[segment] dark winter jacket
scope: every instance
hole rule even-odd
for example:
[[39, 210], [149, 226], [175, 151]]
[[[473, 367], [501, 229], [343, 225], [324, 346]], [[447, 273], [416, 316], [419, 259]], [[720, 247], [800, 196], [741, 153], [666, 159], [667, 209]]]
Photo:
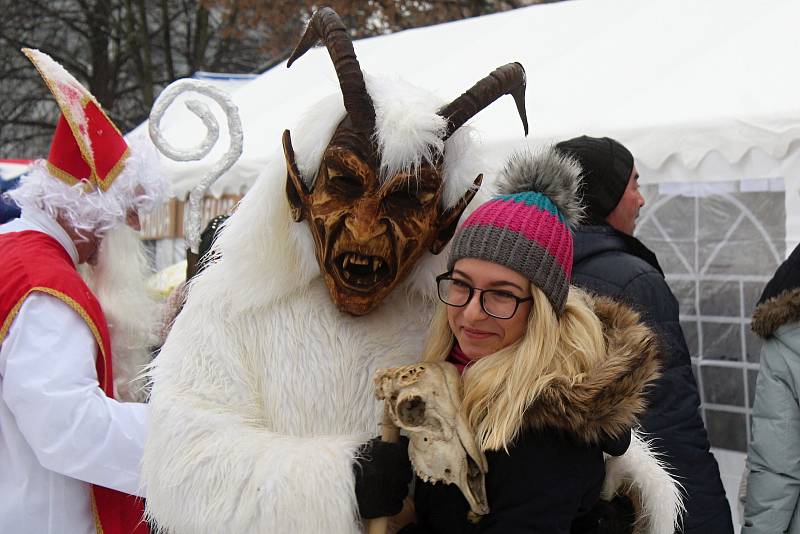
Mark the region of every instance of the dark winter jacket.
[[800, 404], [797, 399], [800, 394], [800, 245], [783, 264], [767, 286], [753, 316], [752, 330], [763, 339], [753, 412], [753, 437], [749, 446], [748, 457], [750, 468], [742, 534], [800, 533], [800, 417]]
[[[772, 278], [767, 284], [758, 302], [759, 307], [766, 302], [793, 289], [800, 288], [800, 244], [792, 252], [788, 258], [779, 266]], [[760, 330], [766, 330], [774, 320], [770, 321], [766, 317], [772, 317], [772, 313], [767, 313], [767, 310], [772, 311], [775, 307], [769, 307], [762, 311], [756, 310], [753, 319], [753, 328], [756, 333], [764, 339], [770, 336], [765, 334]], [[762, 321], [766, 323], [764, 327], [758, 327]]]
[[[486, 489], [490, 513], [475, 523], [468, 519], [469, 506], [455, 485], [431, 484], [416, 479], [415, 501], [418, 523], [405, 529], [401, 533], [556, 534], [610, 532], [597, 529], [597, 521], [584, 521], [587, 513], [597, 504], [605, 474], [603, 451], [622, 454], [627, 447], [636, 416], [644, 410], [644, 390], [658, 375], [657, 345], [651, 331], [639, 323], [638, 314], [608, 299], [594, 299], [595, 311], [603, 322], [608, 341], [608, 356], [598, 367], [574, 383], [566, 377], [553, 382], [526, 411], [523, 429], [508, 451], [487, 451]], [[630, 516], [627, 521], [621, 532], [629, 532]]]
[[4, 180], [0, 179], [0, 224], [3, 224], [13, 219], [17, 218], [21, 215], [21, 211], [18, 205], [12, 200], [4, 196], [4, 194], [19, 185], [19, 178], [15, 178], [12, 180]]
[[661, 453], [686, 491], [684, 525], [685, 534], [731, 534], [733, 530], [730, 510], [721, 481], [717, 463], [711, 453], [706, 431], [699, 411], [700, 401], [696, 382], [692, 372], [689, 352], [679, 322], [678, 302], [667, 285], [655, 255], [637, 239], [619, 232], [607, 225], [579, 227], [575, 234], [573, 272], [573, 283], [597, 294], [610, 296], [628, 304], [642, 313], [643, 318], [659, 335], [662, 348], [663, 374], [647, 396], [648, 408], [640, 420], [643, 430], [655, 439], [654, 445]]

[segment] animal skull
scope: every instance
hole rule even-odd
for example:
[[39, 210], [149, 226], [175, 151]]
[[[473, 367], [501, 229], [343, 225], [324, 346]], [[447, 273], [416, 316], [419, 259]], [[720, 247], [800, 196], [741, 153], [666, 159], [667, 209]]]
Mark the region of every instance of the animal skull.
[[409, 436], [409, 455], [417, 475], [425, 481], [435, 483], [442, 480], [445, 484], [456, 484], [467, 500], [473, 513], [480, 515], [488, 514], [489, 510], [486, 496], [484, 476], [488, 469], [486, 458], [477, 446], [472, 432], [460, 411], [462, 396], [461, 379], [455, 367], [447, 362], [417, 364], [377, 371], [375, 378], [376, 396], [386, 402], [387, 413], [396, 426], [407, 431]]

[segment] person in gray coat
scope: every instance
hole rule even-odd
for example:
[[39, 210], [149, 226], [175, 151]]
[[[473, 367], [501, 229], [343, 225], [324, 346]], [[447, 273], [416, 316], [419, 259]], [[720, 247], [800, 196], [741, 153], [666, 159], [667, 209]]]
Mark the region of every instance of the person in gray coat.
[[742, 534], [800, 533], [800, 509], [797, 504], [800, 499], [800, 407], [798, 400], [800, 385], [800, 245], [781, 266], [767, 286], [754, 313], [751, 328], [763, 341], [753, 409], [753, 436], [748, 452], [750, 468]]

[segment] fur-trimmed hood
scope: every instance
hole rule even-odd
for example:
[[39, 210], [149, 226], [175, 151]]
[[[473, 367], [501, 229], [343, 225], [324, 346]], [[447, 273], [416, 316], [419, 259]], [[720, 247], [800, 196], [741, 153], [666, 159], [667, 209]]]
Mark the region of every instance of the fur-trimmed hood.
[[636, 424], [637, 417], [645, 410], [645, 392], [648, 384], [660, 376], [660, 361], [657, 339], [654, 333], [641, 322], [639, 314], [630, 308], [606, 297], [587, 296], [590, 304], [602, 323], [607, 346], [607, 358], [592, 371], [574, 381], [566, 377], [553, 381], [527, 410], [524, 425], [529, 429], [557, 428], [574, 435], [584, 442], [595, 444], [607, 437], [618, 437]]
[[768, 300], [758, 305], [753, 314], [751, 326], [753, 332], [763, 339], [767, 339], [773, 336], [778, 328], [788, 323], [800, 321], [800, 287], [787, 290]]

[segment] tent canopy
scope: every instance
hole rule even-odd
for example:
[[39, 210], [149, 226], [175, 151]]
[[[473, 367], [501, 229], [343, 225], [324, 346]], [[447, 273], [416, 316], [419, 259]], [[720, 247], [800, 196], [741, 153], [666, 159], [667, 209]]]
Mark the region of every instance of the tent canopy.
[[[33, 160], [15, 159], [0, 159], [0, 181], [9, 182], [17, 178], [28, 170]], [[0, 191], [4, 191], [3, 184], [0, 182]]]
[[[795, 24], [800, 18], [800, 1], [785, 0], [757, 3], [740, 0], [577, 0], [543, 5], [357, 41], [354, 46], [364, 71], [397, 76], [451, 100], [498, 66], [515, 60], [523, 64], [528, 74], [527, 105], [531, 134], [524, 140], [512, 100], [506, 96], [471, 120], [489, 149], [489, 165], [496, 170], [509, 151], [526, 143], [536, 145], [582, 134], [614, 136], [632, 149], [645, 183], [703, 180], [733, 180], [798, 174], [800, 143], [800, 73], [793, 67], [800, 40]], [[338, 90], [334, 69], [325, 49], [317, 47], [287, 69], [284, 62], [231, 92], [240, 112], [244, 130], [244, 155], [209, 191], [212, 196], [243, 193], [254, 180], [269, 158], [279, 156], [281, 132], [292, 125], [313, 102]], [[219, 145], [204, 160], [194, 163], [169, 163], [175, 197], [184, 198], [203, 173], [225, 150], [228, 138], [222, 132]], [[162, 122], [167, 138], [177, 146], [189, 146], [205, 136], [201, 123], [182, 107], [170, 111]]]

